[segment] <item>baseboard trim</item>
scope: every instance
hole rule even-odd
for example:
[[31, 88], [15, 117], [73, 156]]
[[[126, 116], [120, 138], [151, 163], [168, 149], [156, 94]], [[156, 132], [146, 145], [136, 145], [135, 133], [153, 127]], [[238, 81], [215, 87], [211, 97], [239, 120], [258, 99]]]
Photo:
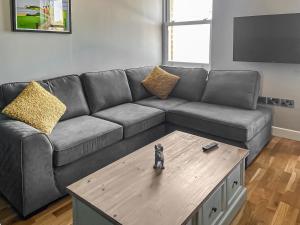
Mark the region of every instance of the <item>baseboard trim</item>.
[[300, 141], [300, 131], [296, 131], [282, 128], [277, 127], [273, 127], [272, 132], [273, 135], [279, 137], [281, 137], [293, 140]]

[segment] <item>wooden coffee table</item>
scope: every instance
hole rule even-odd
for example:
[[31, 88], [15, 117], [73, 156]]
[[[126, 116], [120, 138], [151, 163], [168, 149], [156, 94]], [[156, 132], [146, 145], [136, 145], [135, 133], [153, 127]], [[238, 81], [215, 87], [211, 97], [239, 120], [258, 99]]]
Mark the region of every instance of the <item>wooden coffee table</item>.
[[[74, 225], [110, 225], [114, 224], [131, 225], [179, 225], [183, 224], [204, 225], [229, 224], [243, 204], [246, 196], [246, 190], [244, 183], [245, 160], [249, 151], [219, 142], [219, 148], [207, 153], [202, 152], [202, 147], [213, 141], [197, 136], [177, 131], [152, 143], [90, 175], [68, 187], [73, 199]], [[154, 146], [157, 142], [164, 146], [165, 168], [161, 173], [153, 170], [154, 158]]]

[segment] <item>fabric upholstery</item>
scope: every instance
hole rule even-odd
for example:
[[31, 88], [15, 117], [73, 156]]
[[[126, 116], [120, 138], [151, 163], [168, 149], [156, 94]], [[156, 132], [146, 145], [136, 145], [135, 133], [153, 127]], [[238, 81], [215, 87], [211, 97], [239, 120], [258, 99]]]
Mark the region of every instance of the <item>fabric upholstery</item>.
[[128, 69], [125, 71], [128, 79], [132, 95], [134, 101], [136, 101], [152, 96], [152, 94], [148, 92], [144, 86], [142, 85], [142, 81], [150, 74], [154, 67], [142, 67], [138, 68]]
[[0, 193], [5, 196], [14, 207], [22, 216], [26, 216], [46, 205], [57, 198], [61, 197], [61, 194], [58, 190], [55, 183], [52, 163], [53, 151], [52, 146], [47, 136], [34, 128], [19, 121], [8, 120], [0, 122]]
[[183, 99], [171, 97], [165, 100], [162, 100], [154, 96], [135, 102], [135, 104], [137, 104], [147, 106], [160, 109], [166, 111], [168, 111], [180, 105], [188, 102], [188, 101]]
[[161, 66], [162, 69], [170, 73], [178, 76], [181, 78], [178, 82], [176, 86], [170, 96], [181, 98], [191, 101], [200, 101], [206, 85], [206, 81], [208, 74], [208, 73], [205, 69], [201, 68], [191, 68], [177, 67], [165, 66]]
[[97, 151], [81, 159], [67, 165], [55, 168], [55, 175], [58, 187], [60, 191], [66, 193], [66, 187], [71, 184], [88, 175], [119, 159], [152, 142], [162, 137], [165, 133], [165, 126], [164, 124], [152, 128], [148, 130], [126, 139], [105, 148], [100, 151]]
[[8, 120], [9, 118], [3, 114], [1, 112], [0, 115], [0, 122], [3, 120]]
[[66, 110], [66, 106], [56, 97], [50, 93], [41, 86], [36, 82], [30, 82], [22, 92], [8, 105], [3, 109], [2, 113], [9, 117], [26, 123], [46, 134], [50, 134], [54, 127]]
[[131, 103], [127, 103], [104, 110], [97, 113], [93, 114], [93, 116], [117, 123], [124, 127], [124, 139], [135, 135], [153, 127], [162, 123], [165, 121], [165, 112], [161, 110], [149, 107], [139, 105]]
[[152, 71], [142, 82], [143, 86], [151, 93], [161, 99], [167, 99], [170, 94], [176, 85], [178, 81], [180, 78], [177, 76], [169, 73], [157, 66]]
[[5, 102], [2, 89], [2, 85], [0, 85], [0, 111], [2, 111], [6, 104], [5, 103]]
[[64, 120], [79, 116], [87, 115], [90, 113], [89, 110], [87, 102], [85, 98], [81, 82], [79, 76], [75, 75], [68, 75], [70, 76], [65, 76], [47, 80], [44, 81], [49, 87], [51, 93], [61, 100], [67, 107], [67, 109], [61, 120]]
[[177, 130], [189, 133], [213, 140], [222, 142], [231, 145], [250, 150], [249, 151], [249, 155], [246, 159], [246, 167], [248, 167], [271, 139], [272, 137], [272, 122], [270, 122], [258, 133], [250, 140], [246, 142], [241, 142], [228, 139], [213, 135], [210, 134], [181, 126], [176, 125], [168, 123], [166, 123], [166, 133], [168, 134], [176, 130]]
[[[146, 104], [152, 105], [151, 107], [130, 103], [122, 105], [118, 100], [123, 100], [131, 90], [123, 92], [126, 88], [119, 84], [121, 79], [116, 78], [117, 82], [107, 80], [117, 77], [118, 72], [109, 72], [114, 76], [107, 75], [101, 85], [97, 85], [98, 80], [93, 78], [88, 80], [93, 88], [85, 90], [85, 96], [94, 96], [93, 102], [98, 108], [98, 100], [104, 98], [105, 107], [111, 104], [115, 106], [103, 110], [105, 117], [111, 117], [109, 120], [118, 120], [122, 122], [108, 124], [108, 118], [104, 121], [98, 118], [86, 119], [87, 115], [73, 118], [59, 122], [50, 136], [41, 133], [36, 129], [21, 122], [15, 121], [0, 115], [0, 192], [22, 216], [27, 216], [66, 194], [66, 186], [112, 162], [161, 137], [167, 133], [170, 126], [177, 130], [181, 129], [199, 135], [249, 149], [251, 153], [246, 160], [247, 166], [255, 158], [270, 139], [272, 126], [271, 112], [268, 108], [260, 107], [256, 110], [250, 110], [198, 102], [202, 94], [206, 79], [205, 70], [201, 69], [178, 68], [168, 67], [169, 72], [181, 77], [180, 81], [168, 100], [163, 101], [144, 95], [145, 93], [137, 91], [137, 99]], [[6, 106], [21, 92], [28, 83], [12, 83], [0, 85], [0, 105]], [[107, 136], [103, 145], [102, 138], [97, 135], [108, 135], [113, 132], [113, 137], [128, 137], [119, 141], [112, 140]], [[87, 90], [93, 90], [92, 93], [101, 90], [100, 98], [96, 95], [89, 95]], [[187, 102], [172, 106], [179, 99], [196, 102]], [[49, 84], [40, 82], [50, 92]], [[165, 113], [169, 122], [165, 123]], [[110, 133], [111, 126], [115, 126], [116, 132], [113, 128]], [[208, 105], [204, 107], [198, 106], [198, 104]], [[110, 141], [115, 142], [104, 147]], [[130, 104], [138, 107], [126, 106]], [[120, 126], [125, 124], [124, 129]]]
[[110, 71], [99, 72], [91, 73], [87, 73], [82, 75], [82, 79], [90, 108], [93, 113], [97, 112], [101, 110], [121, 104], [125, 103], [132, 102], [132, 98], [130, 89], [126, 75], [124, 70], [112, 70]]
[[[5, 104], [5, 106], [7, 105], [15, 99], [24, 89], [29, 83], [30, 82], [14, 82], [12, 83], [7, 83], [2, 85], [2, 93]], [[37, 81], [40, 85], [48, 91], [50, 91], [49, 86], [45, 83], [41, 81]]]
[[54, 147], [54, 166], [60, 166], [65, 165], [88, 155], [105, 147], [115, 143], [123, 139], [123, 129], [120, 125], [107, 121], [90, 116], [81, 116], [58, 123], [49, 138]]
[[207, 103], [224, 105], [247, 109], [256, 109], [260, 88], [260, 84], [261, 78], [259, 73], [255, 71], [222, 71], [214, 70], [210, 72], [208, 81], [202, 101]]
[[248, 167], [260, 153], [262, 149], [266, 146], [271, 139], [272, 137], [272, 122], [270, 122], [258, 133], [250, 140], [243, 144], [245, 145], [242, 147], [250, 150], [249, 155], [246, 159], [246, 166]]
[[[82, 86], [80, 79], [77, 75], [69, 75], [42, 81], [37, 81], [41, 86], [61, 100], [67, 107], [67, 111], [60, 120], [63, 120], [83, 115], [87, 115], [90, 113], [84, 94]], [[28, 84], [30, 82], [15, 82], [13, 83], [9, 83], [1, 85], [3, 95], [4, 105], [5, 106], [15, 99]], [[0, 103], [1, 101], [1, 93], [0, 95]], [[0, 104], [0, 110], [1, 108], [1, 102]]]
[[256, 110], [251, 110], [239, 109], [231, 107], [197, 102], [191, 102], [179, 106], [171, 110], [167, 114], [167, 121], [176, 125], [183, 126], [225, 138], [237, 141], [244, 142], [249, 141], [269, 123], [272, 119], [272, 113], [270, 109], [266, 107], [260, 107]]

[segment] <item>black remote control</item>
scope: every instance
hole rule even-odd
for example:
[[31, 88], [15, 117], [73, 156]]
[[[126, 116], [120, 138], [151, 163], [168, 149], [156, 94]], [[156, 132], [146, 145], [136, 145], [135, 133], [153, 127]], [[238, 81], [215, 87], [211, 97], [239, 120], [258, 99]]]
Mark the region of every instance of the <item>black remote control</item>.
[[217, 148], [218, 148], [218, 143], [214, 142], [212, 143], [211, 143], [207, 145], [202, 148], [203, 149], [203, 153], [204, 152]]

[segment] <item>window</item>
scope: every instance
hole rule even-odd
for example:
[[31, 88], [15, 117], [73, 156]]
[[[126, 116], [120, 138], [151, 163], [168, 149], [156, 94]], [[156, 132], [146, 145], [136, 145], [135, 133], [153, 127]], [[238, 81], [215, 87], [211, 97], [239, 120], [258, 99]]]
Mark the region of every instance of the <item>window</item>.
[[165, 0], [164, 30], [164, 62], [171, 62], [203, 64], [210, 64], [210, 40], [211, 32], [212, 10], [212, 0]]

